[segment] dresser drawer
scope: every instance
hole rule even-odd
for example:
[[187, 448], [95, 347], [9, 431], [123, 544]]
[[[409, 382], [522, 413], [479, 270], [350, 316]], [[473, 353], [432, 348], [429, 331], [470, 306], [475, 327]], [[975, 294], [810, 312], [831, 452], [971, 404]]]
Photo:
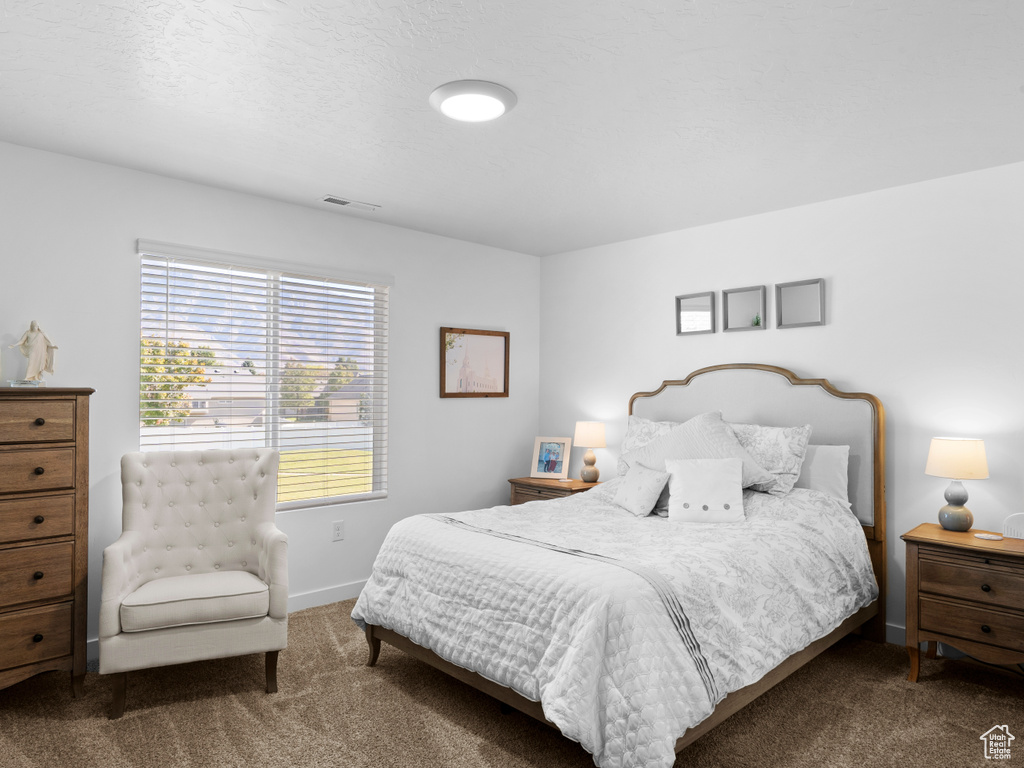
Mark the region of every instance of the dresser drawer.
[[57, 543], [0, 550], [0, 607], [36, 601], [62, 598], [71, 596], [73, 584], [73, 543]]
[[75, 453], [73, 448], [36, 448], [38, 449], [4, 451], [0, 452], [0, 493], [5, 493], [70, 489], [74, 487], [74, 475]]
[[73, 441], [75, 436], [75, 404], [71, 401], [55, 401], [40, 399], [34, 400], [0, 401], [0, 443], [15, 443], [57, 441]]
[[567, 493], [557, 490], [553, 490], [532, 488], [514, 487], [512, 495], [512, 505], [534, 501], [566, 497]]
[[16, 499], [0, 500], [0, 544], [65, 535], [70, 535], [73, 531], [74, 495], [62, 495], [27, 499]]
[[5, 667], [16, 667], [53, 658], [70, 655], [72, 651], [72, 611], [70, 602], [59, 605], [14, 612], [0, 615], [0, 655]]
[[920, 564], [920, 591], [968, 600], [972, 602], [1024, 610], [1024, 572], [1003, 570], [998, 567], [987, 567], [982, 564], [972, 565], [965, 561], [959, 563], [934, 561], [922, 558]]
[[920, 629], [1009, 649], [1024, 652], [1024, 615], [1004, 612], [979, 606], [935, 600], [920, 596]]

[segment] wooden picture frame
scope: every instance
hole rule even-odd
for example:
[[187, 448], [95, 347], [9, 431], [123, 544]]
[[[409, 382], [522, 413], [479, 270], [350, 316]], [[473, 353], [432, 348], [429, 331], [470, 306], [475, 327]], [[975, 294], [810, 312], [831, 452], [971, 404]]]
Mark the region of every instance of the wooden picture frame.
[[536, 437], [534, 446], [530, 478], [544, 478], [558, 480], [567, 480], [572, 442], [572, 438], [564, 437]]
[[444, 327], [440, 327], [440, 398], [453, 398], [509, 397], [509, 358], [510, 332]]

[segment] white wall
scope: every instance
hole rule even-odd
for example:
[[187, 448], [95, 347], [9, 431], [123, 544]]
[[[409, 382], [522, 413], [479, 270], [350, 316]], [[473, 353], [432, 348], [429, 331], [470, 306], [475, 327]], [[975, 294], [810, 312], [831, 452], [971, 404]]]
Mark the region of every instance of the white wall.
[[[120, 534], [119, 457], [138, 448], [138, 404], [139, 266], [134, 243], [139, 237], [340, 269], [394, 275], [391, 305], [389, 495], [388, 499], [278, 514], [278, 524], [289, 536], [291, 610], [357, 595], [388, 528], [398, 519], [418, 512], [476, 508], [508, 501], [508, 477], [525, 475], [538, 423], [539, 260], [534, 257], [373, 223], [338, 213], [315, 210], [0, 143], [0, 358], [4, 379], [23, 375], [24, 358], [8, 348], [34, 318], [59, 348], [49, 386], [85, 386], [97, 389], [91, 403], [90, 638], [96, 638], [102, 549]], [[511, 331], [510, 398], [439, 399], [438, 330], [442, 325]], [[330, 542], [330, 522], [345, 519], [346, 541]]]
[[[1024, 220], [1019, 207], [1024, 195], [1024, 163], [546, 258], [541, 265], [542, 307], [540, 421], [543, 433], [571, 435], [575, 419], [607, 420], [609, 449], [596, 451], [602, 476], [613, 475], [629, 396], [707, 365], [734, 362], [772, 363], [802, 375], [826, 378], [842, 390], [871, 392], [881, 399], [887, 414], [887, 457], [890, 639], [902, 643], [905, 612], [905, 557], [899, 535], [923, 522], [935, 522], [948, 481], [923, 475], [930, 437], [942, 434], [985, 438], [991, 479], [966, 483], [977, 528], [1000, 531], [1004, 517], [1021, 510], [1024, 446], [1024, 286]], [[674, 295], [763, 284], [769, 289], [769, 331], [675, 337]], [[779, 330], [774, 328], [773, 283], [825, 277], [827, 326]], [[573, 451], [572, 473], [578, 472], [581, 452]]]

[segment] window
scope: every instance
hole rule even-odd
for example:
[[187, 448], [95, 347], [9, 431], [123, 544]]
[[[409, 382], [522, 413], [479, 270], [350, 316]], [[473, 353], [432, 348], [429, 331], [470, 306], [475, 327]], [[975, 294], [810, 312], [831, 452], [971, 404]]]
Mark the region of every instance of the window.
[[385, 496], [387, 475], [388, 281], [382, 278], [350, 280], [233, 263], [246, 257], [225, 258], [225, 254], [141, 241], [140, 445], [142, 450], [250, 447], [272, 447], [280, 450], [279, 509]]

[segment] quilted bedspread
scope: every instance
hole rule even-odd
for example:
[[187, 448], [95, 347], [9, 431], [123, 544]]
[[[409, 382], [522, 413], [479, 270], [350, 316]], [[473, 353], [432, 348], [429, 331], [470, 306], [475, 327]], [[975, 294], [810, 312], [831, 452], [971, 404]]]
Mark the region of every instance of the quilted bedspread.
[[[708, 716], [723, 696], [758, 680], [780, 662], [826, 634], [878, 595], [861, 524], [841, 502], [816, 491], [796, 489], [783, 498], [747, 491], [744, 495], [745, 521], [734, 523], [680, 523], [656, 516], [637, 518], [611, 503], [618, 478], [585, 493], [554, 500], [443, 515], [419, 515], [402, 520], [390, 530], [351, 616], [362, 627], [369, 623], [392, 629], [443, 657], [542, 704], [545, 715], [567, 737], [579, 742], [602, 768], [671, 767], [677, 738]], [[681, 607], [696, 653], [667, 603], [671, 599]]]

